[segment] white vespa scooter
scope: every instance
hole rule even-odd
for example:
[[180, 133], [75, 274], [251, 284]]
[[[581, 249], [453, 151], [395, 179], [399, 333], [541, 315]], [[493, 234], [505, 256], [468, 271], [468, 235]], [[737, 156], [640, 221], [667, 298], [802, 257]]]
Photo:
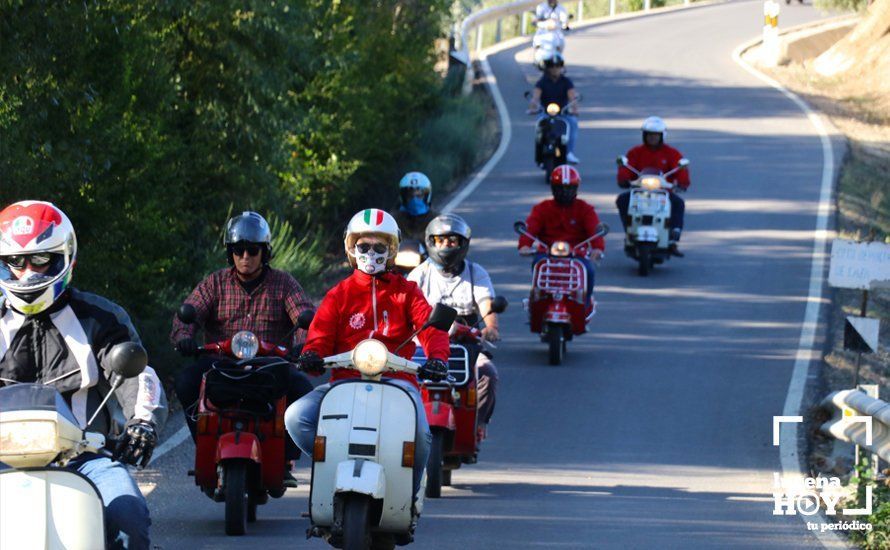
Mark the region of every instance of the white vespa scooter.
[[689, 160], [681, 158], [677, 167], [663, 174], [657, 173], [650, 173], [646, 170], [641, 171], [630, 165], [625, 155], [617, 158], [617, 164], [630, 170], [639, 177], [630, 183], [630, 198], [627, 215], [631, 218], [625, 233], [625, 253], [638, 261], [638, 273], [642, 276], [647, 276], [655, 264], [661, 264], [671, 256], [669, 249], [669, 231], [668, 222], [672, 213], [669, 194], [676, 187], [666, 179], [678, 171], [686, 168], [689, 164]]
[[[416, 374], [420, 365], [390, 352], [381, 341], [366, 338], [351, 351], [324, 358], [327, 368], [352, 368], [362, 374], [361, 378], [339, 382], [331, 387], [322, 400], [314, 445], [310, 502], [311, 527], [307, 535], [323, 537], [333, 546], [350, 550], [390, 547], [411, 542], [418, 518], [422, 512], [425, 476], [417, 493], [412, 490], [415, 458], [416, 408], [414, 401], [404, 389], [381, 380], [384, 372], [404, 372]], [[456, 316], [456, 310], [440, 304], [435, 307], [429, 319], [406, 343], [422, 330], [431, 326], [447, 332]]]
[[31, 550], [103, 550], [106, 546], [103, 502], [94, 484], [78, 471], [63, 468], [69, 461], [86, 452], [105, 453], [105, 438], [102, 434], [86, 431], [109, 397], [124, 379], [138, 376], [147, 364], [146, 350], [136, 343], [124, 343], [113, 347], [110, 357], [113, 372], [118, 375], [111, 389], [84, 430], [80, 427], [71, 410], [57, 390], [49, 386], [31, 383], [14, 384], [0, 389], [0, 461], [12, 468], [0, 471], [0, 548]]
[[556, 19], [549, 18], [539, 21], [535, 21], [536, 31], [532, 41], [534, 56], [534, 64], [538, 69], [543, 71], [545, 68], [544, 62], [555, 53], [562, 53], [565, 45], [565, 33], [568, 29], [566, 26], [564, 29]]

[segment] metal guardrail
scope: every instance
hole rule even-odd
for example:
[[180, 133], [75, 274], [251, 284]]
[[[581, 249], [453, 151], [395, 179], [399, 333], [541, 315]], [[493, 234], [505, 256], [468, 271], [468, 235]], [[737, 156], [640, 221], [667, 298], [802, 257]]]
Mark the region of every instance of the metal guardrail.
[[855, 444], [877, 455], [885, 461], [890, 461], [890, 403], [870, 396], [858, 389], [833, 392], [821, 402], [820, 407], [832, 413], [832, 418], [821, 425], [820, 431], [845, 442]]
[[[482, 25], [493, 21], [497, 22], [495, 37], [495, 43], [501, 42], [501, 22], [504, 18], [522, 14], [523, 18], [520, 29], [520, 36], [528, 36], [530, 16], [529, 10], [533, 10], [543, 0], [519, 0], [514, 2], [482, 9], [471, 14], [461, 22], [455, 41], [455, 50], [451, 55], [466, 65], [467, 71], [464, 86], [464, 93], [470, 93], [472, 82], [472, 57], [469, 45], [469, 35], [476, 30], [474, 51], [479, 52], [483, 46], [483, 38]], [[563, 2], [567, 7], [577, 3], [576, 14], [572, 24], [577, 24], [583, 21], [584, 15], [584, 0], [574, 0]], [[613, 17], [618, 13], [617, 0], [610, 0], [609, 7], [609, 17]], [[651, 7], [651, 0], [644, 0], [643, 11], [649, 11]], [[688, 5], [692, 0], [683, 0], [683, 5]]]

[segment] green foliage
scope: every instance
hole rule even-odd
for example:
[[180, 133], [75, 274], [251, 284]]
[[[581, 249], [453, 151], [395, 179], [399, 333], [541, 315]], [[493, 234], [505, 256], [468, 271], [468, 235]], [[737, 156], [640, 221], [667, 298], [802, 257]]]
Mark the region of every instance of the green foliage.
[[318, 274], [323, 271], [326, 240], [324, 233], [320, 232], [309, 233], [308, 228], [301, 232], [302, 237], [298, 238], [289, 221], [281, 218], [274, 214], [270, 214], [267, 218], [273, 236], [272, 241], [273, 257], [270, 263], [271, 267], [288, 272], [297, 280], [302, 282], [306, 291], [312, 293], [317, 293], [322, 290], [319, 286]]
[[846, 506], [856, 508], [866, 508], [865, 495], [865, 487], [869, 485], [873, 487], [872, 499], [873, 513], [868, 516], [858, 518], [861, 523], [870, 523], [873, 528], [869, 531], [850, 531], [850, 538], [866, 550], [878, 550], [890, 547], [890, 488], [884, 483], [876, 483], [869, 456], [863, 452], [860, 462], [854, 467], [855, 475], [851, 478], [850, 483], [858, 485], [856, 495]]
[[815, 6], [819, 9], [825, 11], [833, 10], [848, 11], [859, 11], [865, 9], [869, 4], [868, 0], [815, 0]]
[[[219, 235], [230, 208], [274, 213], [281, 240], [277, 262], [310, 287], [324, 266], [320, 258], [352, 212], [371, 203], [388, 208], [394, 200], [395, 182], [416, 155], [418, 140], [429, 140], [428, 119], [444, 112], [440, 80], [433, 70], [434, 40], [443, 34], [451, 17], [449, 0], [396, 1], [334, 0], [235, 1], [139, 0], [0, 0], [0, 205], [23, 199], [50, 199], [66, 211], [76, 227], [80, 247], [74, 284], [116, 300], [129, 311], [149, 346], [154, 364], [172, 362], [165, 340], [173, 308], [206, 273], [223, 265]], [[455, 123], [439, 122], [439, 131], [456, 131]], [[290, 237], [290, 227], [303, 228], [299, 238]]]

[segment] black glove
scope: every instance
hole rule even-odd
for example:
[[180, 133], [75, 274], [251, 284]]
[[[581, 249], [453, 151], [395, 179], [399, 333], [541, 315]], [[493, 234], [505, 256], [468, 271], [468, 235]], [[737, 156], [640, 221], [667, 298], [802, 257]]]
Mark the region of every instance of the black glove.
[[113, 453], [114, 460], [126, 464], [144, 467], [148, 464], [158, 439], [154, 425], [150, 422], [134, 418], [127, 422], [124, 432]]
[[449, 376], [448, 367], [447, 363], [439, 359], [428, 359], [424, 365], [417, 372], [419, 378], [436, 382], [443, 380]]
[[299, 356], [299, 357], [295, 363], [299, 369], [307, 373], [319, 375], [325, 372], [324, 361], [315, 351], [307, 351]]
[[195, 340], [191, 337], [187, 337], [180, 340], [175, 344], [175, 348], [181, 355], [186, 356], [194, 356], [198, 354], [198, 346]]

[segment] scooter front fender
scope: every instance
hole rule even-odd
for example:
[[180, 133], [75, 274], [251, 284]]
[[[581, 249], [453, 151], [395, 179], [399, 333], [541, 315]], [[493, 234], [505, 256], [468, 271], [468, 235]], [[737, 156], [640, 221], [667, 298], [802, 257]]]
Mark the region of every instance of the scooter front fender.
[[236, 432], [229, 432], [221, 436], [218, 440], [216, 458], [217, 463], [230, 459], [247, 459], [258, 463], [262, 463], [262, 454], [260, 441], [255, 434], [246, 432], [234, 433]]
[[386, 491], [386, 482], [385, 473], [382, 465], [372, 461], [361, 459], [340, 462], [337, 467], [335, 487], [335, 494], [342, 493], [354, 493], [367, 495], [375, 499], [383, 499]]
[[430, 428], [442, 428], [453, 432], [456, 428], [456, 424], [453, 405], [449, 403], [438, 400], [433, 400], [423, 403]]

